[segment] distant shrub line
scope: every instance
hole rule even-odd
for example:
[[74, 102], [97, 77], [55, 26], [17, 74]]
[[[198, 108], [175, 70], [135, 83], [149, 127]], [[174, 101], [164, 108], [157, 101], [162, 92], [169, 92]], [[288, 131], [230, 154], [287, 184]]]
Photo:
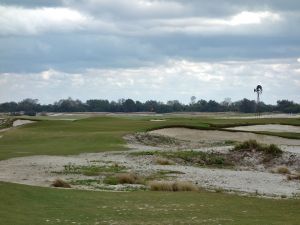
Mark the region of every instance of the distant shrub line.
[[193, 100], [188, 104], [181, 103], [177, 100], [170, 100], [165, 103], [163, 102], [153, 100], [149, 100], [145, 102], [135, 101], [131, 99], [121, 99], [117, 101], [111, 101], [100, 99], [92, 99], [85, 102], [69, 98], [67, 99], [62, 99], [52, 104], [40, 104], [37, 99], [25, 99], [19, 102], [7, 102], [0, 104], [0, 112], [12, 113], [16, 114], [22, 112], [28, 115], [34, 116], [36, 113], [49, 112], [154, 112], [159, 113], [182, 112], [233, 112], [254, 113], [258, 107], [258, 112], [273, 112], [296, 113], [300, 113], [300, 104], [287, 100], [279, 100], [276, 105], [266, 104], [262, 102], [257, 106], [255, 100], [250, 100], [245, 98], [239, 101], [233, 102], [229, 99], [226, 99], [220, 103], [213, 100], [206, 101], [202, 99], [198, 101]]

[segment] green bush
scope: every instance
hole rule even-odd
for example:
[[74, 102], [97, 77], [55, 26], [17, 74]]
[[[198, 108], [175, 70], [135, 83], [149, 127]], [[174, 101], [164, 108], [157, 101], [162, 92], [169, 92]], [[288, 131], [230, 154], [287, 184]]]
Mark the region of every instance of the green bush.
[[252, 151], [263, 152], [266, 154], [277, 156], [282, 154], [283, 152], [277, 145], [273, 144], [268, 145], [259, 143], [255, 140], [247, 140], [249, 141], [245, 141], [236, 145], [235, 146], [233, 150], [236, 151]]

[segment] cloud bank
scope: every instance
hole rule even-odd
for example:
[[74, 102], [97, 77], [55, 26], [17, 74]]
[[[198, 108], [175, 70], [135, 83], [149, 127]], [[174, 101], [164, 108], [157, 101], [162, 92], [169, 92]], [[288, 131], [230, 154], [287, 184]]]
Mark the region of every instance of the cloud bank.
[[300, 20], [300, 2], [296, 0], [281, 1], [277, 0], [246, 1], [239, 0], [211, 1], [193, 0], [182, 1], [176, 0], [134, 0], [130, 1], [114, 0], [47, 0], [43, 1], [33, 0], [1, 0], [0, 8], [0, 101], [19, 100], [26, 97], [34, 97], [46, 102], [51, 102], [63, 97], [76, 97], [81, 99], [96, 98], [116, 99], [126, 97], [143, 100], [154, 98], [159, 100], [178, 99], [186, 102], [190, 95], [195, 95], [200, 98], [221, 100], [226, 96], [237, 100], [245, 97], [252, 98], [252, 87], [260, 83], [266, 88], [264, 101], [272, 103], [278, 99], [287, 98], [298, 102], [299, 96], [299, 83], [300, 31], [298, 27]]

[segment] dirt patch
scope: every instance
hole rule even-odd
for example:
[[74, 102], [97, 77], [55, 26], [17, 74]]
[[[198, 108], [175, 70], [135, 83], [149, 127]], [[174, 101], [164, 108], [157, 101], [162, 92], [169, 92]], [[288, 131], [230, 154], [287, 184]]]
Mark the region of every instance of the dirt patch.
[[259, 125], [243, 126], [227, 128], [225, 129], [232, 130], [250, 131], [260, 131], [277, 132], [287, 132], [300, 133], [300, 128], [299, 126], [285, 125], [273, 124], [269, 124], [267, 125]]

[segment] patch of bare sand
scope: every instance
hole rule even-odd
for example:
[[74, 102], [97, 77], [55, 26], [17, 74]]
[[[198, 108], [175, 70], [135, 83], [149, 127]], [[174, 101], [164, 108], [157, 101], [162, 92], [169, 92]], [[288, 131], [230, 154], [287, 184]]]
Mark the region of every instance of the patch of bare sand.
[[[32, 185], [49, 187], [52, 181], [58, 178], [66, 180], [94, 179], [92, 177], [88, 177], [81, 175], [73, 174], [69, 175], [52, 173], [55, 171], [62, 171], [64, 165], [71, 163], [77, 165], [89, 165], [93, 163], [96, 165], [104, 165], [107, 163], [115, 162], [125, 167], [130, 171], [134, 171], [140, 174], [149, 174], [161, 171], [178, 171], [181, 173], [173, 174], [173, 180], [186, 181], [190, 181], [202, 187], [210, 189], [223, 189], [229, 191], [234, 191], [250, 193], [257, 193], [268, 196], [278, 196], [282, 195], [291, 196], [296, 195], [300, 193], [300, 186], [298, 181], [288, 181], [284, 175], [258, 171], [243, 171], [224, 169], [203, 168], [183, 165], [158, 165], [153, 162], [153, 155], [134, 157], [130, 155], [128, 151], [122, 152], [115, 152], [97, 153], [83, 154], [76, 156], [39, 156], [23, 157], [0, 161], [0, 180], [2, 181]], [[91, 189], [91, 187], [77, 186], [72, 187], [82, 189]]]
[[258, 125], [244, 126], [240, 126], [236, 127], [226, 128], [228, 130], [233, 130], [250, 131], [260, 131], [277, 132], [285, 132], [300, 133], [300, 126], [285, 125], [273, 124], [269, 124], [265, 125]]
[[250, 139], [254, 139], [262, 143], [268, 144], [287, 145], [296, 146], [300, 146], [300, 140], [283, 138], [279, 137], [272, 136], [266, 135], [262, 135], [245, 132], [230, 132], [224, 131], [204, 130], [200, 130], [184, 128], [167, 128], [155, 130], [150, 132], [151, 134], [162, 135], [182, 140], [194, 142], [199, 142], [204, 141], [209, 142], [224, 141], [228, 140], [237, 141], [245, 141]]
[[37, 121], [25, 120], [15, 120], [13, 123], [13, 127], [21, 126], [27, 124], [34, 123]]

